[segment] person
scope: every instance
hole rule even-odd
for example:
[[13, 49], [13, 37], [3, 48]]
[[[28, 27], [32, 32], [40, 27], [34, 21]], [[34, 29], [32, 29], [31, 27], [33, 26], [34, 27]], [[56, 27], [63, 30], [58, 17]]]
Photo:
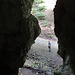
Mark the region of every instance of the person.
[[48, 43], [49, 52], [51, 52], [51, 44], [49, 40]]

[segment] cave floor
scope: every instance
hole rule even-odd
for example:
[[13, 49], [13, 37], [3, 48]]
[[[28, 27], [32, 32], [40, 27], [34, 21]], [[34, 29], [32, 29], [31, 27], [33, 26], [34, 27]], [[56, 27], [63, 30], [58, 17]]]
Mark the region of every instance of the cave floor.
[[48, 39], [44, 39], [39, 37], [35, 40], [35, 44], [33, 44], [29, 52], [28, 51], [26, 62], [24, 64], [24, 68], [22, 68], [21, 74], [19, 74], [20, 75], [22, 74], [23, 75], [53, 75], [53, 71], [59, 67], [61, 64], [62, 66], [63, 61], [61, 57], [57, 54], [58, 46], [57, 41], [50, 40], [51, 41], [51, 52], [49, 52], [48, 47], [48, 41], [50, 41]]

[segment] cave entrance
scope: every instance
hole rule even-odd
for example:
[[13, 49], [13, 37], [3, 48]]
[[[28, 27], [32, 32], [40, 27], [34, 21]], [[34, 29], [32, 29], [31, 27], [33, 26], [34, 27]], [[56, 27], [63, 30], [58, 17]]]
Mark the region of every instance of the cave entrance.
[[[25, 70], [29, 72], [33, 75], [53, 75], [53, 73], [54, 69], [58, 68], [61, 64], [62, 65], [63, 60], [62, 59], [57, 53], [58, 48], [57, 39], [54, 33], [54, 15], [53, 11], [56, 1], [57, 0], [34, 0], [34, 2], [33, 6], [32, 11], [31, 13], [37, 18], [41, 29], [41, 33], [37, 39], [35, 40], [35, 44], [33, 44], [30, 51], [28, 52], [26, 62], [25, 61], [24, 66], [28, 68], [36, 70], [34, 72], [35, 73], [32, 73], [32, 71], [31, 70], [27, 70], [27, 69]], [[51, 52], [49, 52], [48, 45], [48, 41], [51, 41]], [[29, 74], [30, 75], [31, 75], [31, 74]]]

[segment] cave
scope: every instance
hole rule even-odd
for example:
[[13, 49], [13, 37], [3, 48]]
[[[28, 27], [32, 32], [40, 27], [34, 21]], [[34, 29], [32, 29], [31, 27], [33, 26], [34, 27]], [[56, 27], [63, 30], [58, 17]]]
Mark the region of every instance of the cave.
[[[38, 21], [35, 16], [32, 15], [31, 12], [32, 5], [34, 0], [4, 0], [0, 1], [0, 74], [3, 75], [18, 75], [18, 69], [23, 66], [24, 62], [25, 62], [26, 56], [31, 47], [33, 43], [35, 43], [34, 41], [39, 35], [41, 31], [40, 27], [39, 26]], [[75, 36], [74, 31], [75, 33], [75, 28], [74, 24], [75, 24], [74, 20], [75, 14], [75, 2], [74, 0], [68, 1], [70, 0], [57, 0], [56, 5], [54, 9], [54, 19], [55, 27], [54, 32], [55, 30], [55, 35], [57, 36], [58, 40], [58, 53], [63, 59], [63, 64], [59, 69], [55, 70], [54, 75], [75, 75], [75, 56], [74, 58], [75, 49], [74, 51], [75, 47], [74, 45], [75, 39], [74, 41]]]

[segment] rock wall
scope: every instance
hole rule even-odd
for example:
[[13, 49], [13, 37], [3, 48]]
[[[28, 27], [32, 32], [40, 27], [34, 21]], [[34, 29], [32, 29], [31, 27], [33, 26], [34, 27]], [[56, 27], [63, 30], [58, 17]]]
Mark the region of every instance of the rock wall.
[[73, 0], [57, 0], [57, 1], [54, 11], [54, 15], [55, 29], [54, 28], [56, 36], [58, 37], [58, 41], [59, 47], [58, 53], [63, 59], [63, 64], [60, 68], [55, 71], [54, 75], [75, 75], [75, 56], [74, 58], [75, 54], [75, 43], [74, 45], [75, 39], [75, 32], [74, 34], [75, 30], [75, 1]]
[[31, 46], [34, 42], [34, 41], [36, 38], [40, 33], [40, 31], [41, 31], [39, 26], [38, 23], [37, 19], [31, 14], [31, 10], [33, 2], [33, 0], [0, 0], [0, 75], [15, 75], [19, 74], [17, 72], [19, 67], [22, 67], [25, 61], [27, 52], [28, 52]]

